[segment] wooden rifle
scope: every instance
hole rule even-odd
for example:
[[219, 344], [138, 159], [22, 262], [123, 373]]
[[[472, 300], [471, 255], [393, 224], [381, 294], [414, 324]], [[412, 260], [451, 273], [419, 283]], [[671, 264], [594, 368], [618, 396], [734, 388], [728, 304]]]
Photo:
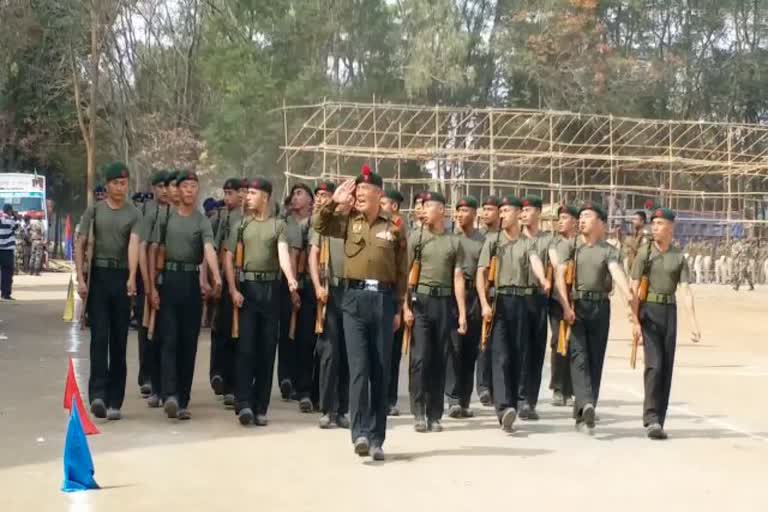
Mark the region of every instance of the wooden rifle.
[[[572, 258], [567, 262], [565, 274], [565, 300], [571, 308], [574, 305], [571, 299], [571, 292], [576, 281], [576, 271], [577, 249], [578, 233], [574, 238], [571, 252]], [[572, 330], [572, 326], [563, 319], [560, 319], [557, 348], [557, 353], [564, 357], [567, 357], [570, 338]]]
[[[234, 257], [234, 278], [235, 287], [239, 293], [240, 289], [239, 285], [244, 263], [244, 248], [243, 235], [246, 225], [245, 220], [245, 216], [242, 217], [238, 230], [236, 247]], [[239, 339], [239, 308], [237, 305], [233, 305], [233, 312], [231, 336], [234, 339]]]
[[[320, 236], [319, 259], [319, 263], [318, 267], [320, 283], [323, 288], [329, 293], [329, 270], [330, 248], [330, 239], [326, 236]], [[315, 329], [315, 334], [323, 334], [327, 308], [327, 303], [322, 303], [317, 306]]]
[[[142, 327], [149, 329], [151, 313], [152, 310], [151, 305], [151, 297], [150, 290], [145, 290], [144, 312], [142, 319]], [[151, 236], [151, 234], [157, 222], [161, 205], [158, 203], [156, 207], [155, 215], [149, 232]]]
[[[156, 285], [158, 288], [162, 286], [163, 282], [166, 259], [166, 241], [168, 225], [170, 220], [170, 203], [166, 207], [166, 214], [165, 223], [161, 230], [161, 236], [155, 260], [156, 278]], [[148, 339], [152, 339], [155, 331], [157, 312], [153, 307], [150, 314], [150, 318], [148, 330]]]
[[[412, 301], [416, 288], [420, 279], [422, 252], [422, 245], [424, 225], [422, 221], [420, 228], [418, 243], [414, 249], [414, 258], [409, 271], [405, 301]], [[413, 326], [406, 323], [404, 327], [403, 337], [401, 350], [403, 355], [407, 354], [411, 343], [412, 332]]]
[[[647, 299], [649, 291], [649, 276], [652, 248], [653, 250], [653, 240], [652, 236], [647, 239], [648, 248], [645, 260], [643, 264], [643, 273], [638, 288], [638, 319], [639, 315], [640, 309]], [[633, 370], [636, 368], [637, 355], [639, 343], [639, 336], [633, 335], [632, 345], [630, 359], [630, 366]]]
[[88, 233], [88, 237], [86, 241], [85, 259], [84, 263], [83, 276], [87, 288], [86, 299], [81, 309], [79, 321], [80, 329], [84, 330], [86, 326], [87, 305], [89, 301], [92, 270], [95, 248], [95, 231], [97, 202], [94, 206], [93, 217]]
[[496, 284], [498, 276], [499, 264], [498, 250], [502, 228], [502, 222], [499, 218], [499, 223], [496, 242], [491, 248], [491, 255], [488, 273], [488, 281], [487, 292], [490, 299], [492, 299], [492, 318], [489, 320], [483, 319], [481, 330], [481, 337], [480, 350], [484, 351], [491, 333], [493, 322], [493, 317], [495, 317], [497, 302]]

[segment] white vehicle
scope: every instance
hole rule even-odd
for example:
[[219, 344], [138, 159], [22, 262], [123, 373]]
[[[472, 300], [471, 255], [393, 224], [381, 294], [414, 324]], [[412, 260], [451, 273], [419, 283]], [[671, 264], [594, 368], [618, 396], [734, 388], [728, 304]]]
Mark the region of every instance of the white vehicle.
[[11, 204], [14, 210], [22, 217], [28, 216], [33, 220], [37, 220], [42, 223], [44, 233], [48, 234], [48, 225], [45, 177], [36, 174], [14, 173], [0, 173], [0, 207], [6, 204]]

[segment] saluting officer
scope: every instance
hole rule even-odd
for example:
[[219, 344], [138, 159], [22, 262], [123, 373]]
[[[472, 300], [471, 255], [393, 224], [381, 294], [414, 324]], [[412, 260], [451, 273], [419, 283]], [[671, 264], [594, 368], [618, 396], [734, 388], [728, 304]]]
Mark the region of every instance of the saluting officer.
[[[526, 300], [528, 320], [527, 324], [528, 332], [523, 338], [521, 378], [520, 385], [520, 404], [519, 417], [524, 420], [538, 420], [539, 416], [536, 407], [541, 384], [544, 359], [546, 355], [548, 294], [540, 286], [535, 292], [527, 296]], [[540, 220], [542, 205], [542, 198], [530, 194], [522, 199], [521, 223], [523, 228], [523, 234], [531, 241], [533, 248], [545, 267], [549, 264], [549, 248], [552, 241], [551, 234], [540, 230]], [[535, 282], [535, 277], [532, 270], [529, 270], [529, 282]], [[547, 286], [551, 290], [552, 282]]]
[[[392, 350], [393, 334], [400, 322], [400, 310], [405, 293], [407, 277], [407, 250], [400, 223], [382, 211], [380, 205], [383, 183], [382, 178], [365, 166], [355, 181], [346, 181], [336, 189], [331, 201], [318, 209], [313, 217], [313, 225], [319, 234], [345, 239], [345, 260], [344, 267], [345, 289], [342, 307], [350, 373], [350, 393], [351, 431], [355, 452], [362, 457], [370, 453], [374, 460], [384, 460], [383, 444], [385, 440], [388, 403], [388, 384]], [[353, 192], [355, 196], [355, 212], [348, 215], [334, 214], [337, 204], [346, 204]]]
[[[479, 353], [477, 360], [476, 389], [480, 401], [483, 406], [488, 406], [492, 405], [492, 369], [491, 352], [492, 348], [489, 343], [483, 351]], [[500, 201], [498, 197], [492, 195], [485, 198], [482, 203], [481, 226], [479, 231], [487, 238], [494, 235], [498, 232], [500, 224], [500, 216], [499, 209]]]
[[[404, 330], [404, 323], [401, 324], [394, 334], [393, 351], [392, 355], [389, 385], [389, 408], [388, 415], [393, 416], [399, 416], [400, 412], [398, 405], [398, 390], [399, 384], [400, 366], [402, 355], [402, 342]], [[381, 207], [383, 211], [390, 214], [393, 219], [397, 219], [403, 231], [403, 236], [407, 241], [407, 232], [405, 219], [400, 213], [400, 207], [404, 199], [401, 193], [396, 190], [390, 190], [385, 193], [381, 200]], [[422, 206], [422, 202], [419, 198], [419, 212], [421, 212]]]
[[[91, 332], [90, 357], [89, 398], [92, 413], [98, 418], [120, 419], [127, 377], [126, 354], [127, 341], [130, 319], [130, 298], [136, 294], [136, 271], [138, 266], [140, 213], [127, 199], [129, 171], [125, 164], [118, 162], [106, 166], [103, 173], [106, 184], [106, 198], [86, 209], [80, 221], [75, 256], [79, 295], [86, 303]], [[91, 256], [91, 269], [85, 269], [86, 242], [92, 228], [94, 252]]]
[[[222, 293], [215, 310], [215, 316], [211, 332], [210, 370], [209, 375], [211, 387], [217, 395], [223, 395], [224, 406], [234, 406], [235, 371], [234, 366], [236, 348], [231, 336], [232, 332], [233, 306], [226, 281]], [[242, 183], [241, 178], [228, 178], [223, 185], [224, 200], [224, 210], [217, 223], [217, 228], [214, 232], [214, 244], [221, 269], [225, 263], [222, 260], [223, 250], [232, 232], [238, 228], [241, 218], [241, 199], [240, 190]]]
[[[590, 201], [581, 206], [579, 217], [579, 228], [582, 236], [575, 247], [558, 255], [557, 283], [565, 320], [572, 326], [569, 348], [572, 381], [575, 394], [574, 412], [577, 430], [585, 426], [590, 434], [595, 425], [595, 408], [598, 400], [610, 322], [610, 294], [613, 282], [620, 291], [625, 300], [631, 321], [637, 323], [631, 309], [631, 292], [621, 264], [621, 255], [619, 250], [607, 243], [604, 238], [607, 215], [601, 206]], [[574, 304], [573, 309], [565, 300], [565, 267], [572, 258], [575, 263], [575, 280], [571, 295]]]
[[[420, 254], [420, 271], [418, 283], [403, 307], [405, 324], [413, 327], [413, 337], [409, 365], [409, 387], [411, 406], [415, 419], [414, 429], [418, 432], [442, 432], [441, 419], [444, 411], [445, 375], [450, 343], [453, 338], [452, 331], [457, 329], [460, 334], [466, 334], [466, 299], [462, 266], [463, 254], [459, 239], [444, 229], [445, 199], [439, 192], [427, 192], [422, 195], [424, 202], [424, 216], [422, 226], [411, 234], [408, 243], [409, 263], [413, 265], [416, 257]], [[458, 305], [458, 319], [455, 313]]]
[[[152, 236], [153, 252], [150, 256], [150, 274], [155, 275], [157, 271], [156, 245], [160, 242], [164, 230], [166, 258], [159, 291], [155, 286], [152, 299], [154, 308], [158, 311], [158, 321], [162, 335], [162, 394], [165, 412], [170, 419], [190, 420], [189, 406], [202, 314], [202, 301], [212, 293], [216, 295], [220, 293], [222, 284], [216, 254], [213, 245], [213, 235], [210, 221], [197, 209], [199, 188], [197, 176], [194, 172], [183, 170], [178, 172], [175, 184], [179, 197], [179, 204], [162, 225], [158, 224]], [[199, 270], [201, 264], [207, 264], [213, 277], [213, 291], [208, 287]]]
[[[273, 185], [264, 177], [256, 177], [248, 182], [244, 203], [245, 213], [238, 226], [232, 226], [227, 243], [225, 259], [226, 275], [232, 302], [239, 310], [239, 338], [236, 342], [236, 360], [235, 411], [241, 424], [245, 426], [254, 423], [258, 426], [266, 426], [278, 337], [278, 326], [275, 320], [279, 317], [280, 302], [278, 301], [280, 270], [284, 273], [287, 285], [294, 301], [298, 300], [298, 285], [290, 260], [285, 221], [277, 217], [270, 217], [269, 204]], [[234, 258], [241, 242], [243, 255], [242, 268], [235, 268]]]
[[[504, 432], [512, 432], [517, 413], [523, 342], [528, 333], [527, 297], [537, 292], [536, 284], [530, 281], [529, 269], [533, 269], [536, 278], [547, 287], [543, 266], [532, 242], [521, 233], [518, 223], [523, 202], [511, 195], [506, 195], [500, 201], [501, 233], [487, 236], [479, 258], [476, 285], [482, 308], [483, 319], [493, 322], [490, 341], [492, 357], [492, 374], [494, 403], [498, 419]], [[498, 258], [495, 312], [487, 296], [487, 282], [492, 250], [495, 245]]]
[[671, 387], [677, 336], [677, 313], [675, 292], [679, 287], [684, 294], [686, 308], [693, 322], [692, 342], [700, 342], [700, 331], [695, 313], [693, 294], [688, 284], [690, 276], [688, 264], [680, 249], [672, 245], [674, 231], [675, 213], [668, 208], [659, 208], [652, 213], [652, 241], [640, 247], [631, 272], [633, 290], [637, 294], [642, 276], [648, 278], [649, 288], [647, 297], [640, 306], [639, 315], [642, 332], [644, 355], [644, 392], [643, 423], [649, 438], [659, 440], [668, 438], [664, 428]]
[[456, 235], [462, 247], [463, 258], [461, 264], [465, 286], [465, 308], [467, 320], [467, 329], [465, 334], [460, 334], [458, 330], [452, 331], [452, 348], [447, 367], [446, 382], [446, 393], [449, 404], [449, 416], [453, 418], [465, 418], [472, 417], [473, 413], [469, 406], [474, 383], [475, 364], [478, 354], [481, 332], [481, 311], [475, 285], [478, 262], [485, 238], [475, 226], [478, 202], [473, 196], [466, 196], [456, 203], [457, 215]]
[[[322, 322], [322, 332], [318, 335], [316, 349], [318, 361], [319, 405], [321, 416], [319, 420], [320, 428], [326, 429], [336, 425], [343, 428], [349, 428], [349, 420], [346, 415], [349, 407], [349, 374], [341, 309], [343, 290], [341, 280], [344, 270], [344, 242], [340, 239], [320, 235], [312, 228], [310, 242], [309, 269], [317, 300], [318, 308], [325, 304], [325, 317], [316, 321]], [[333, 182], [325, 181], [318, 184], [315, 190], [315, 204], [318, 208], [329, 201], [336, 187]], [[321, 281], [321, 253], [325, 250], [329, 255], [328, 261], [323, 262], [325, 269], [325, 286]], [[347, 214], [352, 205], [339, 205], [336, 209]]]
[[[567, 355], [563, 356], [557, 352], [560, 322], [563, 318], [562, 308], [556, 294], [560, 292], [554, 288], [549, 301], [549, 317], [551, 336], [550, 346], [551, 350], [551, 373], [550, 388], [553, 392], [552, 405], [557, 406], [566, 406], [573, 395], [570, 368], [570, 362]], [[559, 263], [559, 254], [568, 254], [576, 241], [579, 214], [579, 210], [573, 206], [560, 206], [558, 210], [558, 234], [553, 240], [548, 251], [552, 267], [557, 270]]]

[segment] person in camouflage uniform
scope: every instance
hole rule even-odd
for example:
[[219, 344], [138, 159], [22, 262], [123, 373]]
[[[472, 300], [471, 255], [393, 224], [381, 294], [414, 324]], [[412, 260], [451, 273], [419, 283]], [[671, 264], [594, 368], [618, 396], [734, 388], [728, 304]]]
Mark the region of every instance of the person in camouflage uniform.
[[42, 269], [45, 247], [45, 239], [42, 226], [39, 221], [33, 221], [29, 230], [29, 239], [31, 247], [29, 267], [29, 273], [32, 275], [39, 275]]
[[748, 283], [750, 291], [754, 289], [754, 284], [749, 269], [749, 262], [751, 255], [751, 249], [748, 241], [737, 241], [731, 245], [731, 255], [733, 259], [733, 264], [734, 270], [732, 278], [732, 286], [737, 292], [744, 279]]

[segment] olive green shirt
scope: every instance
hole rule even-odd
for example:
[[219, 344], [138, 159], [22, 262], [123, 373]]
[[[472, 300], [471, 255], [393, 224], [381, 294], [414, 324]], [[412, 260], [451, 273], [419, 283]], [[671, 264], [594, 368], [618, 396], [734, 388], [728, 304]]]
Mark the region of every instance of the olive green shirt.
[[[533, 243], [521, 234], [515, 240], [510, 240], [504, 232], [498, 239], [498, 246], [497, 250], [498, 262], [496, 286], [499, 288], [512, 286], [519, 287], [530, 287], [535, 285], [529, 279], [530, 256], [532, 252]], [[489, 268], [492, 253], [497, 241], [497, 236], [488, 236], [481, 251], [478, 263], [478, 268]]]
[[154, 201], [152, 204], [147, 206], [146, 210], [141, 222], [140, 233], [140, 237], [141, 241], [148, 242], [150, 241], [156, 225], [160, 223], [164, 223], [166, 219], [169, 210], [166, 205], [161, 205]]
[[380, 210], [377, 218], [370, 225], [362, 213], [354, 212], [347, 215], [334, 212], [338, 204], [330, 201], [315, 211], [312, 220], [312, 224], [319, 234], [344, 239], [344, 277], [348, 279], [364, 280], [371, 279], [394, 285], [396, 290], [395, 298], [399, 306], [405, 295], [408, 271], [406, 241], [402, 228], [393, 224], [389, 215]]
[[[287, 238], [286, 222], [280, 218], [274, 217], [263, 220], [259, 220], [251, 216], [246, 216], [243, 220], [243, 270], [251, 272], [280, 272], [278, 249], [278, 243], [288, 243]], [[226, 244], [226, 249], [234, 254], [237, 247], [239, 226], [231, 228]]]
[[680, 249], [671, 245], [664, 254], [654, 245], [648, 258], [649, 244], [643, 244], [640, 248], [631, 270], [631, 276], [633, 280], [640, 280], [646, 270], [649, 282], [649, 289], [651, 293], [671, 295], [675, 293], [679, 283], [688, 283], [690, 276], [688, 263]]
[[[574, 289], [579, 291], [602, 292], [610, 292], [612, 288], [612, 279], [608, 268], [610, 261], [621, 265], [622, 259], [620, 251], [602, 239], [590, 247], [580, 239], [577, 243], [575, 254], [576, 260], [576, 280], [574, 284]], [[559, 245], [558, 256], [562, 265], [575, 257], [571, 253], [573, 245], [572, 243]]]
[[[329, 277], [334, 277], [341, 278], [344, 274], [344, 243], [340, 238], [327, 237], [329, 240], [330, 259], [329, 266]], [[314, 229], [312, 229], [310, 241], [311, 245], [320, 248], [321, 235]]]
[[173, 209], [168, 219], [157, 223], [150, 240], [154, 243], [161, 243], [162, 234], [165, 229], [166, 260], [175, 262], [201, 265], [204, 255], [204, 245], [209, 244], [213, 245], [213, 235], [211, 223], [205, 215], [195, 209], [190, 216], [183, 216]]
[[[534, 238], [530, 239], [532, 251], [540, 258], [546, 274], [546, 269], [549, 262], [549, 257], [548, 253], [550, 247], [554, 241], [554, 237], [551, 233], [540, 230]], [[533, 271], [532, 268], [529, 268], [529, 282], [539, 284], [538, 280]]]
[[232, 232], [236, 232], [240, 225], [242, 218], [241, 210], [239, 208], [235, 208], [221, 213], [221, 218], [217, 224], [217, 228], [214, 232], [214, 246], [218, 251], [223, 246], [226, 248], [227, 243]]
[[300, 222], [295, 219], [293, 215], [288, 215], [285, 220], [286, 230], [286, 237], [289, 248], [297, 250], [304, 250], [307, 248], [309, 240], [309, 219], [305, 222]]
[[[463, 233], [457, 233], [456, 235], [462, 247], [463, 256], [462, 265], [462, 269], [465, 279], [474, 282], [478, 266], [479, 257], [486, 239], [486, 238], [479, 230], [475, 229], [469, 237]], [[472, 289], [475, 289], [473, 284]]]
[[419, 246], [421, 247], [421, 263], [418, 284], [432, 287], [453, 288], [453, 278], [455, 269], [461, 271], [464, 258], [462, 248], [458, 238], [446, 231], [440, 234], [435, 234], [425, 228], [422, 234], [420, 229], [411, 234], [408, 244], [408, 255], [409, 265], [412, 265]]
[[93, 257], [101, 259], [112, 259], [124, 263], [128, 262], [128, 247], [131, 233], [140, 236], [141, 213], [136, 207], [126, 201], [120, 209], [113, 210], [106, 201], [100, 201], [85, 210], [78, 227], [78, 235], [88, 238], [92, 223], [94, 226], [94, 253]]

